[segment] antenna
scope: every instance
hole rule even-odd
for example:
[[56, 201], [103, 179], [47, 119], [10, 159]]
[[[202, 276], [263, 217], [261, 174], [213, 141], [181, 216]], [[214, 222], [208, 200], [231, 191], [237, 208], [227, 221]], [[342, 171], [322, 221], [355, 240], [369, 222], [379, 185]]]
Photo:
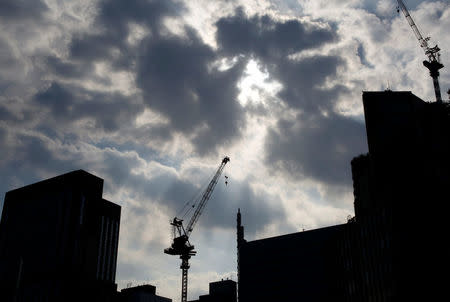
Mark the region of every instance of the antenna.
[[387, 87], [385, 91], [393, 91], [391, 89], [389, 80], [387, 80]]

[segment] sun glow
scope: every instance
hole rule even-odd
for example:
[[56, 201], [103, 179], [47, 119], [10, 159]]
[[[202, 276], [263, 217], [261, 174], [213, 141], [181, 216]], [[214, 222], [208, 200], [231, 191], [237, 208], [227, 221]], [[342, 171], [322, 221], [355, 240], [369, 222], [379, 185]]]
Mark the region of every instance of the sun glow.
[[268, 71], [264, 69], [264, 67], [255, 60], [250, 60], [248, 63], [244, 72], [244, 75], [238, 83], [238, 87], [240, 91], [238, 98], [239, 103], [243, 106], [250, 104], [256, 105], [259, 104], [264, 104], [267, 98], [275, 97], [278, 91], [281, 89], [282, 85], [278, 82], [270, 78]]

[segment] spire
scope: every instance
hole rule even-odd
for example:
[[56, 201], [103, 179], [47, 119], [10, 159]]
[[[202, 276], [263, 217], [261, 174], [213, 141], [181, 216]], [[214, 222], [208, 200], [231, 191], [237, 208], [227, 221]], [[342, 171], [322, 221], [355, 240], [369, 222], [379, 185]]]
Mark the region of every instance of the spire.
[[240, 244], [245, 241], [244, 238], [244, 228], [242, 225], [241, 219], [241, 215], [240, 208], [238, 208], [237, 219], [237, 235], [238, 249], [240, 245]]
[[237, 224], [238, 230], [241, 225], [241, 217], [240, 208], [238, 208], [237, 219]]

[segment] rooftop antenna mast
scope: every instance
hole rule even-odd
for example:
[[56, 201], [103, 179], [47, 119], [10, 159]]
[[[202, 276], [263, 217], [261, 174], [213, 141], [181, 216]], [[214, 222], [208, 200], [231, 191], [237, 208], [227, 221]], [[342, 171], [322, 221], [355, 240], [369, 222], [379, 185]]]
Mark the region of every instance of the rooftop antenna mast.
[[420, 46], [423, 48], [428, 58], [428, 60], [423, 61], [423, 65], [428, 69], [433, 80], [434, 87], [436, 99], [437, 103], [441, 103], [442, 101], [439, 83], [438, 79], [439, 75], [439, 70], [445, 66], [440, 62], [440, 49], [437, 45], [433, 47], [429, 47], [428, 42], [430, 38], [429, 37], [423, 38], [418, 28], [412, 18], [408, 10], [402, 0], [397, 0], [398, 4], [397, 12], [401, 9], [413, 31], [416, 37], [419, 41]]

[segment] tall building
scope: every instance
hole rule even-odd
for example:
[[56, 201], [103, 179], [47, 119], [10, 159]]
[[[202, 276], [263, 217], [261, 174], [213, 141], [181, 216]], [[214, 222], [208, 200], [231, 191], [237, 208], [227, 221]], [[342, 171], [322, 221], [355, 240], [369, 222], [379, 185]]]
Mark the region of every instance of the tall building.
[[445, 294], [446, 285], [450, 280], [442, 273], [450, 270], [449, 254], [450, 250], [444, 242], [449, 230], [447, 219], [446, 203], [450, 196], [450, 108], [448, 103], [426, 103], [409, 92], [386, 92], [363, 92], [363, 100], [369, 153], [355, 158], [352, 162], [355, 202], [356, 223], [347, 235], [359, 239], [351, 241], [364, 247], [358, 249], [355, 244], [352, 249], [353, 257], [365, 261], [354, 261], [352, 283], [356, 284], [350, 301], [360, 301], [361, 297], [371, 296], [378, 301], [409, 300], [417, 299], [430, 300]]
[[103, 180], [82, 170], [78, 170], [7, 192], [0, 224], [0, 289], [1, 301], [113, 301], [117, 288], [115, 280], [121, 207], [102, 198]]

